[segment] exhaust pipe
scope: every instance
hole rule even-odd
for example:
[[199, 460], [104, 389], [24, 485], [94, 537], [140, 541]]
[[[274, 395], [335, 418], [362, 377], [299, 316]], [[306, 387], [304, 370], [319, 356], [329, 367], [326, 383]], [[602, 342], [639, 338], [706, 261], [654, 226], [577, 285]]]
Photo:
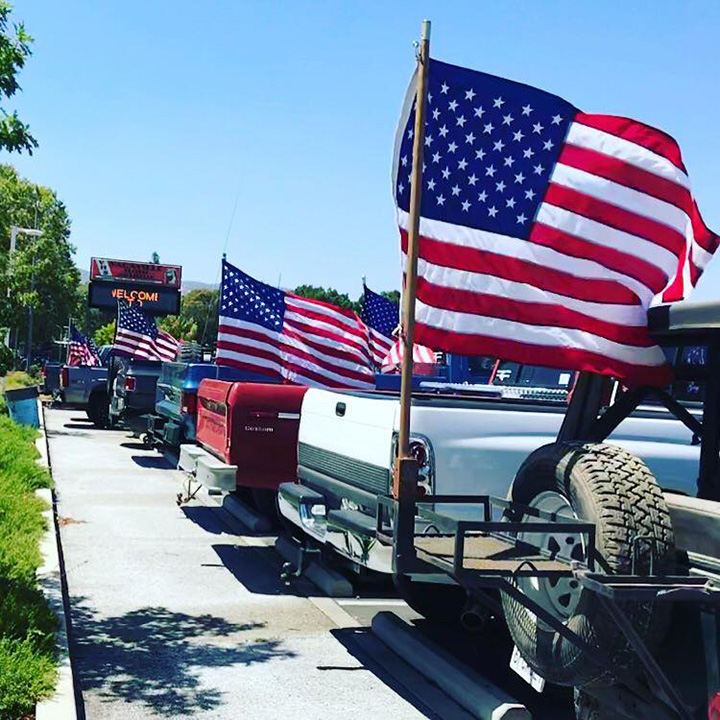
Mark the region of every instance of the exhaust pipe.
[[463, 611], [460, 617], [460, 622], [464, 629], [471, 633], [478, 633], [483, 630], [489, 617], [487, 610], [478, 604], [473, 604], [467, 609]]

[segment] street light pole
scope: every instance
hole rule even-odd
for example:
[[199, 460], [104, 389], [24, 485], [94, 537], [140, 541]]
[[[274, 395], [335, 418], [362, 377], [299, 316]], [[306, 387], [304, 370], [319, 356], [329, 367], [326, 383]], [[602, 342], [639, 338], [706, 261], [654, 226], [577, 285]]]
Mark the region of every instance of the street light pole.
[[[11, 226], [10, 231], [10, 246], [8, 258], [8, 268], [10, 267], [13, 254], [16, 250], [17, 236], [23, 234], [32, 237], [38, 237], [43, 235], [43, 231], [33, 228], [26, 228], [15, 226]], [[10, 348], [10, 327], [8, 327], [5, 339], [5, 345]], [[32, 316], [29, 317], [29, 330], [28, 337], [31, 338], [32, 332]], [[31, 282], [31, 291], [34, 291], [34, 272]], [[7, 287], [7, 297], [10, 298], [11, 294], [10, 286]]]

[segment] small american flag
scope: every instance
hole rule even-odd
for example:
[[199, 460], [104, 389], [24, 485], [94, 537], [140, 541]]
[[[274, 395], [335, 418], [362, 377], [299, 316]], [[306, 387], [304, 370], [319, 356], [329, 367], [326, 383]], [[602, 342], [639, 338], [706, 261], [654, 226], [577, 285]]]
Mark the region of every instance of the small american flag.
[[155, 321], [138, 308], [126, 302], [119, 302], [117, 327], [113, 349], [113, 353], [140, 359], [158, 361], [175, 361], [179, 342], [172, 336], [157, 328]]
[[[383, 373], [397, 371], [401, 365], [404, 354], [404, 346], [401, 340], [397, 339], [393, 344], [381, 364], [381, 369]], [[433, 365], [437, 362], [435, 354], [431, 349], [425, 346], [417, 344], [413, 344], [413, 364]]]
[[91, 338], [87, 338], [80, 333], [74, 326], [71, 326], [70, 338], [68, 346], [68, 359], [67, 364], [71, 366], [85, 366], [92, 367], [100, 365], [100, 361], [95, 344]]
[[[399, 324], [399, 306], [390, 300], [372, 291], [365, 286], [361, 314], [362, 321], [368, 326], [369, 332], [370, 346], [374, 364], [384, 372], [393, 371], [402, 363], [403, 349], [402, 342], [394, 337]], [[425, 346], [414, 344], [413, 349], [413, 359], [414, 363], [434, 364], [436, 361], [434, 352]]]
[[361, 311], [361, 318], [368, 328], [370, 348], [374, 365], [380, 367], [384, 359], [394, 344], [393, 332], [397, 329], [399, 322], [399, 309], [397, 304], [374, 292], [364, 286], [363, 304]]
[[[690, 190], [690, 184], [676, 141], [661, 131], [627, 118], [583, 113], [559, 97], [517, 82], [430, 60], [420, 229], [416, 315], [418, 340], [438, 349], [470, 355], [493, 355], [510, 360], [610, 374], [630, 382], [664, 384], [670, 375], [664, 356], [647, 333], [647, 309], [657, 295], [667, 301], [687, 296], [718, 246], [718, 237], [705, 226]], [[406, 99], [395, 144], [394, 189], [403, 248], [407, 242], [414, 107], [414, 82]]]
[[367, 329], [355, 313], [324, 302], [299, 297], [255, 280], [224, 260], [216, 363], [250, 370], [300, 384], [323, 387], [349, 387], [374, 388], [374, 373], [371, 366]]

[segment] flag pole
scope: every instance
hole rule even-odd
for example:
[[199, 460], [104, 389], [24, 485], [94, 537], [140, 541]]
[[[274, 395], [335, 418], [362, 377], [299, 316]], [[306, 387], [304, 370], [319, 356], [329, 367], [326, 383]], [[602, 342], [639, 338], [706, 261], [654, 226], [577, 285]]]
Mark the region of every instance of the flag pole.
[[422, 194], [423, 155], [429, 59], [430, 21], [423, 19], [419, 46], [417, 50], [416, 93], [408, 235], [408, 240], [403, 299], [401, 339], [403, 351], [401, 373], [400, 411], [397, 458], [393, 478], [393, 495], [397, 502], [394, 529], [395, 535], [393, 548], [395, 572], [400, 574], [411, 569], [415, 556], [414, 537], [418, 468], [417, 460], [410, 455], [410, 421], [412, 396], [413, 352], [419, 226]]
[[[398, 457], [400, 461], [410, 459], [410, 446], [409, 442], [413, 364], [413, 351], [419, 226], [422, 191], [423, 149], [424, 143], [430, 31], [431, 22], [425, 19], [422, 24], [421, 38], [417, 54], [417, 72], [416, 101], [409, 214], [408, 241], [403, 299], [401, 336], [403, 351], [401, 370], [400, 417], [398, 444]], [[405, 483], [401, 473], [396, 473], [394, 492], [396, 498], [400, 498]], [[414, 498], [415, 487], [410, 488]]]

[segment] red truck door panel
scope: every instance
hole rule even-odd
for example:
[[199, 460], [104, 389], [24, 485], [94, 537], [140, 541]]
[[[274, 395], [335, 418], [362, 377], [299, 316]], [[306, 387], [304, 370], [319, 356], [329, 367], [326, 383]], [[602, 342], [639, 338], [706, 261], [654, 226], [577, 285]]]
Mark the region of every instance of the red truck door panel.
[[295, 480], [297, 467], [297, 447], [301, 402], [307, 388], [300, 386], [203, 380], [198, 389], [198, 413], [197, 438], [201, 445], [227, 463], [238, 466], [237, 483], [239, 487], [262, 488], [276, 488], [280, 483]]

